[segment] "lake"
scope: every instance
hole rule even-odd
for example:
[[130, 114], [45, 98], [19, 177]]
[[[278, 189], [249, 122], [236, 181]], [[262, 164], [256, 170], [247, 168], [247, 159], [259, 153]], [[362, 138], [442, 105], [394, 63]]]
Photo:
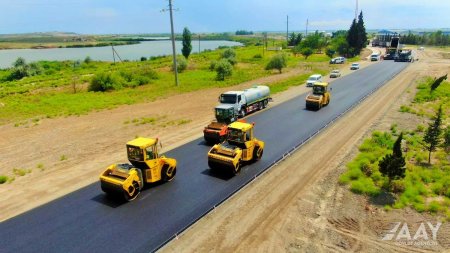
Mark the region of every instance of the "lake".
[[[85, 48], [63, 48], [41, 49], [16, 49], [0, 50], [0, 68], [6, 68], [11, 67], [12, 63], [19, 57], [23, 57], [28, 63], [30, 62], [44, 60], [54, 60], [58, 61], [69, 60], [84, 60], [88, 55], [92, 60], [105, 61], [113, 61], [113, 56], [111, 47], [89, 47]], [[160, 40], [156, 41], [144, 41], [139, 44], [116, 46], [114, 48], [122, 60], [140, 60], [141, 57], [168, 55], [172, 54], [172, 45], [170, 40]], [[241, 46], [242, 44], [238, 42], [228, 41], [200, 41], [200, 51], [213, 50], [221, 46]], [[198, 41], [192, 40], [192, 53], [197, 53], [199, 50], [199, 45]], [[179, 54], [181, 54], [182, 41], [176, 41], [176, 48]], [[116, 61], [118, 60], [116, 55]]]

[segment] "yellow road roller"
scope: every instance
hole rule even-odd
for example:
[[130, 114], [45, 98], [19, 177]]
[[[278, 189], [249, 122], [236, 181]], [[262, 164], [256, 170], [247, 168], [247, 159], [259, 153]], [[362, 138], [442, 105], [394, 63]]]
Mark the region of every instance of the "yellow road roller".
[[100, 176], [101, 189], [109, 195], [117, 196], [127, 201], [134, 200], [139, 194], [142, 189], [148, 184], [160, 181], [169, 182], [175, 177], [177, 160], [171, 158], [167, 158], [158, 154], [158, 139], [140, 137], [130, 141], [126, 145], [128, 159], [131, 164], [114, 164], [109, 166]]
[[264, 142], [255, 138], [253, 132], [254, 128], [254, 124], [251, 124], [243, 122], [234, 122], [228, 126], [228, 134], [225, 142], [220, 143], [213, 146], [208, 153], [208, 164], [211, 170], [224, 170], [230, 172], [235, 175], [241, 170], [241, 165], [245, 162], [257, 161], [261, 159], [264, 149]]
[[310, 93], [306, 98], [306, 109], [311, 109], [318, 110], [322, 108], [323, 106], [327, 106], [330, 102], [331, 97], [330, 93], [328, 89], [328, 83], [324, 82], [317, 82], [312, 86], [313, 91], [311, 95]]

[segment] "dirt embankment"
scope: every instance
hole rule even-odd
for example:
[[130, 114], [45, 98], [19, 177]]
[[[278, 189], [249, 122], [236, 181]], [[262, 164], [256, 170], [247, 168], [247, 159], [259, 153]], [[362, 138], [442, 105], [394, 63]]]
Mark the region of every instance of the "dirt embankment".
[[408, 115], [398, 113], [399, 106], [412, 97], [407, 91], [418, 78], [428, 75], [441, 74], [450, 70], [450, 62], [440, 58], [438, 52], [421, 52], [419, 61], [412, 64], [404, 71], [360, 105], [295, 153], [287, 160], [260, 177], [195, 224], [184, 233], [163, 248], [160, 252], [375, 252], [435, 252], [450, 251], [450, 227], [448, 222], [442, 225], [437, 235], [436, 245], [409, 246], [399, 244], [394, 241], [382, 241], [382, 237], [392, 228], [395, 222], [405, 222], [410, 226], [412, 237], [422, 222], [431, 222], [435, 225], [439, 218], [426, 214], [421, 214], [409, 209], [384, 212], [382, 201], [352, 194], [346, 187], [338, 184], [339, 175], [345, 170], [345, 165], [357, 152], [357, 145], [375, 129], [388, 128], [394, 121], [401, 127], [412, 123]]

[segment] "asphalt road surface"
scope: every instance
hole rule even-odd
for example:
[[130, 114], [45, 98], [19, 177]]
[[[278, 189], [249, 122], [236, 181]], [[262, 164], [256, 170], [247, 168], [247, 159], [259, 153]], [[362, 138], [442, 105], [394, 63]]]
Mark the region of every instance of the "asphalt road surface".
[[[241, 173], [234, 177], [210, 173], [207, 163], [207, 153], [210, 147], [204, 144], [203, 139], [198, 139], [170, 151], [165, 155], [178, 159], [178, 169], [176, 178], [172, 182], [156, 185], [143, 191], [136, 201], [128, 203], [119, 203], [106, 198], [100, 188], [99, 183], [95, 183], [35, 209], [0, 223], [1, 252], [66, 252], [150, 252], [159, 248], [176, 234], [201, 217], [212, 208], [223, 201], [288, 151], [306, 139], [361, 99], [402, 71], [409, 64], [390, 61], [382, 61], [331, 82], [332, 92], [331, 103], [318, 111], [305, 111], [305, 93], [275, 107], [269, 108], [263, 112], [249, 117], [247, 121], [256, 123], [255, 136], [267, 143], [262, 160], [243, 167]], [[300, 164], [297, 169], [302, 169]]]

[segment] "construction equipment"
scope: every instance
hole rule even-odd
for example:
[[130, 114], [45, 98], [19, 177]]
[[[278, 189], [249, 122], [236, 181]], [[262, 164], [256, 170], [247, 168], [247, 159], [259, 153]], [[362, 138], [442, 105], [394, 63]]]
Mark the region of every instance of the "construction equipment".
[[227, 135], [228, 131], [228, 125], [233, 122], [237, 120], [237, 116], [234, 109], [233, 105], [226, 104], [222, 104], [215, 107], [215, 115], [216, 121], [211, 122], [209, 125], [204, 128], [204, 138], [206, 142], [211, 143], [219, 143], [224, 141]]
[[228, 126], [228, 135], [226, 141], [220, 144], [214, 145], [208, 153], [208, 164], [211, 169], [216, 170], [224, 170], [230, 172], [234, 175], [240, 172], [241, 167], [244, 162], [256, 161], [260, 160], [263, 154], [265, 143], [262, 141], [255, 138], [253, 132], [254, 128], [254, 124], [251, 124], [243, 122], [234, 122]]
[[219, 100], [222, 106], [224, 104], [233, 105], [236, 115], [239, 115], [239, 117], [245, 117], [245, 115], [251, 112], [265, 108], [267, 106], [270, 99], [270, 88], [267, 86], [260, 86], [253, 86], [252, 88], [246, 89], [243, 91], [232, 91], [226, 92], [220, 95]]
[[399, 43], [399, 37], [393, 37], [390, 42], [388, 47], [386, 47], [386, 52], [383, 58], [385, 60], [394, 60], [398, 53], [398, 49], [400, 44]]
[[140, 137], [130, 141], [126, 144], [128, 159], [131, 164], [114, 164], [109, 166], [100, 176], [101, 187], [103, 191], [109, 195], [117, 196], [127, 201], [134, 200], [139, 194], [142, 189], [148, 184], [160, 181], [168, 182], [172, 180], [176, 173], [176, 160], [172, 158], [167, 158], [158, 154], [158, 139], [146, 138]]
[[395, 62], [413, 62], [412, 50], [408, 49], [401, 49], [403, 50], [399, 50], [399, 52], [397, 56], [394, 59]]
[[[325, 82], [320, 82], [322, 83], [315, 83], [313, 87], [312, 86], [313, 92], [313, 93], [308, 95], [306, 98], [306, 109], [313, 109], [318, 110], [327, 105], [330, 103], [331, 95], [329, 91], [328, 90], [328, 86], [329, 84]], [[331, 87], [330, 90], [331, 92]]]

